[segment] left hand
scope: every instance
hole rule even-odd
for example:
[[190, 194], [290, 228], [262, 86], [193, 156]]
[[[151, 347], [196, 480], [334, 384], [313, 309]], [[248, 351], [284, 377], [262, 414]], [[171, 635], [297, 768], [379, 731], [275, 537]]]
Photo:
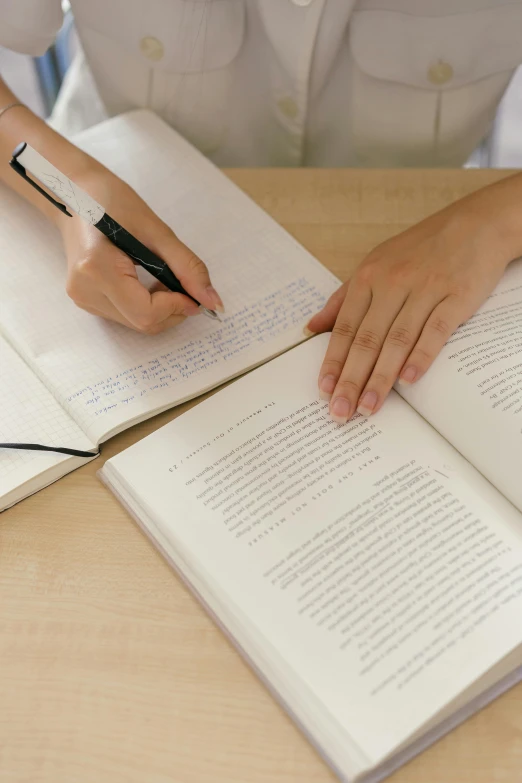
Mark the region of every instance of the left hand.
[[467, 203], [474, 197], [468, 197], [378, 246], [363, 261], [350, 279], [333, 294], [322, 311], [312, 318], [307, 327], [313, 333], [333, 331], [319, 375], [319, 389], [322, 399], [330, 400], [330, 413], [336, 422], [345, 423], [357, 412], [367, 416], [379, 410], [395, 382], [412, 384], [424, 375], [454, 331], [474, 314], [496, 285], [510, 260], [501, 238], [486, 215], [478, 213]]

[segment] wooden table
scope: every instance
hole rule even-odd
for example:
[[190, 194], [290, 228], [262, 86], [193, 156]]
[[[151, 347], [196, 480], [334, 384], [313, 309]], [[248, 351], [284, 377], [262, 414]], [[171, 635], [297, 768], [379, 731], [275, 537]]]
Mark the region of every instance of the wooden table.
[[[334, 777], [96, 477], [102, 461], [98, 459], [0, 516], [0, 782], [5, 783], [187, 783], [209, 781], [228, 783], [325, 783]], [[455, 199], [502, 176], [493, 171], [240, 171], [229, 175], [326, 265], [343, 279], [374, 245]], [[522, 781], [522, 689], [519, 685], [393, 776], [393, 783], [512, 783]], [[185, 405], [122, 434], [103, 447], [103, 458], [108, 458], [174, 417]]]

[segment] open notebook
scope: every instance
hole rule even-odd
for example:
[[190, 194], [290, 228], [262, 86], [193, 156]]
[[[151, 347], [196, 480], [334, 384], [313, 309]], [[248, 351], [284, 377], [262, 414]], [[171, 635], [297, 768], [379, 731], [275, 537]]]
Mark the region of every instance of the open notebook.
[[[139, 110], [108, 121], [78, 136], [77, 143], [127, 181], [144, 199], [209, 266], [214, 283], [224, 299], [227, 311], [220, 325], [203, 317], [192, 318], [175, 330], [155, 337], [141, 335], [80, 311], [65, 294], [65, 263], [60, 236], [35, 210], [5, 188], [0, 189], [0, 442], [28, 442], [95, 452], [99, 444], [126, 427], [214, 387], [281, 352], [303, 339], [302, 327], [336, 287], [338, 281], [204, 157], [152, 113]], [[0, 449], [0, 511], [84, 463], [86, 459], [50, 453]]]
[[515, 262], [479, 313], [455, 333], [428, 374], [413, 388], [393, 394], [378, 414], [368, 420], [359, 416], [344, 426], [335, 425], [317, 394], [316, 369], [327, 346], [328, 335], [318, 336], [264, 365], [105, 463], [100, 475], [192, 589], [335, 770], [346, 781], [376, 782], [522, 677], [522, 262]]

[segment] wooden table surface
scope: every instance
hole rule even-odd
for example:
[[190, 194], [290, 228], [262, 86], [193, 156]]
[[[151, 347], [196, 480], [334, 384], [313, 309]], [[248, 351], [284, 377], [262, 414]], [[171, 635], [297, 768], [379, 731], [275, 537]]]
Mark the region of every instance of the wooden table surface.
[[[0, 782], [5, 783], [241, 783], [325, 783], [335, 778], [97, 478], [100, 458], [0, 515]], [[491, 171], [332, 171], [234, 170], [229, 176], [343, 280], [373, 246], [468, 192], [504, 175]], [[522, 688], [520, 684], [394, 775], [389, 783], [516, 783], [522, 780]], [[123, 433], [104, 446], [102, 458], [108, 458], [174, 417], [187, 405]]]

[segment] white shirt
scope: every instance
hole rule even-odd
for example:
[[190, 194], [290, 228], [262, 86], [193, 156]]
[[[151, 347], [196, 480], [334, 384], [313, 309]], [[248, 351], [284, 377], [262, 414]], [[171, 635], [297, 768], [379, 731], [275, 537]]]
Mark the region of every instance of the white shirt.
[[[286, 166], [460, 166], [490, 130], [499, 101], [522, 58], [522, 1], [482, 0], [70, 0], [78, 33], [101, 100], [101, 106], [81, 63], [73, 69], [59, 107], [57, 123], [62, 131], [78, 129], [72, 108], [81, 105], [83, 125], [137, 107], [150, 107], [219, 165]], [[0, 0], [0, 44], [29, 54], [41, 54], [52, 42], [62, 22], [61, 0]]]

